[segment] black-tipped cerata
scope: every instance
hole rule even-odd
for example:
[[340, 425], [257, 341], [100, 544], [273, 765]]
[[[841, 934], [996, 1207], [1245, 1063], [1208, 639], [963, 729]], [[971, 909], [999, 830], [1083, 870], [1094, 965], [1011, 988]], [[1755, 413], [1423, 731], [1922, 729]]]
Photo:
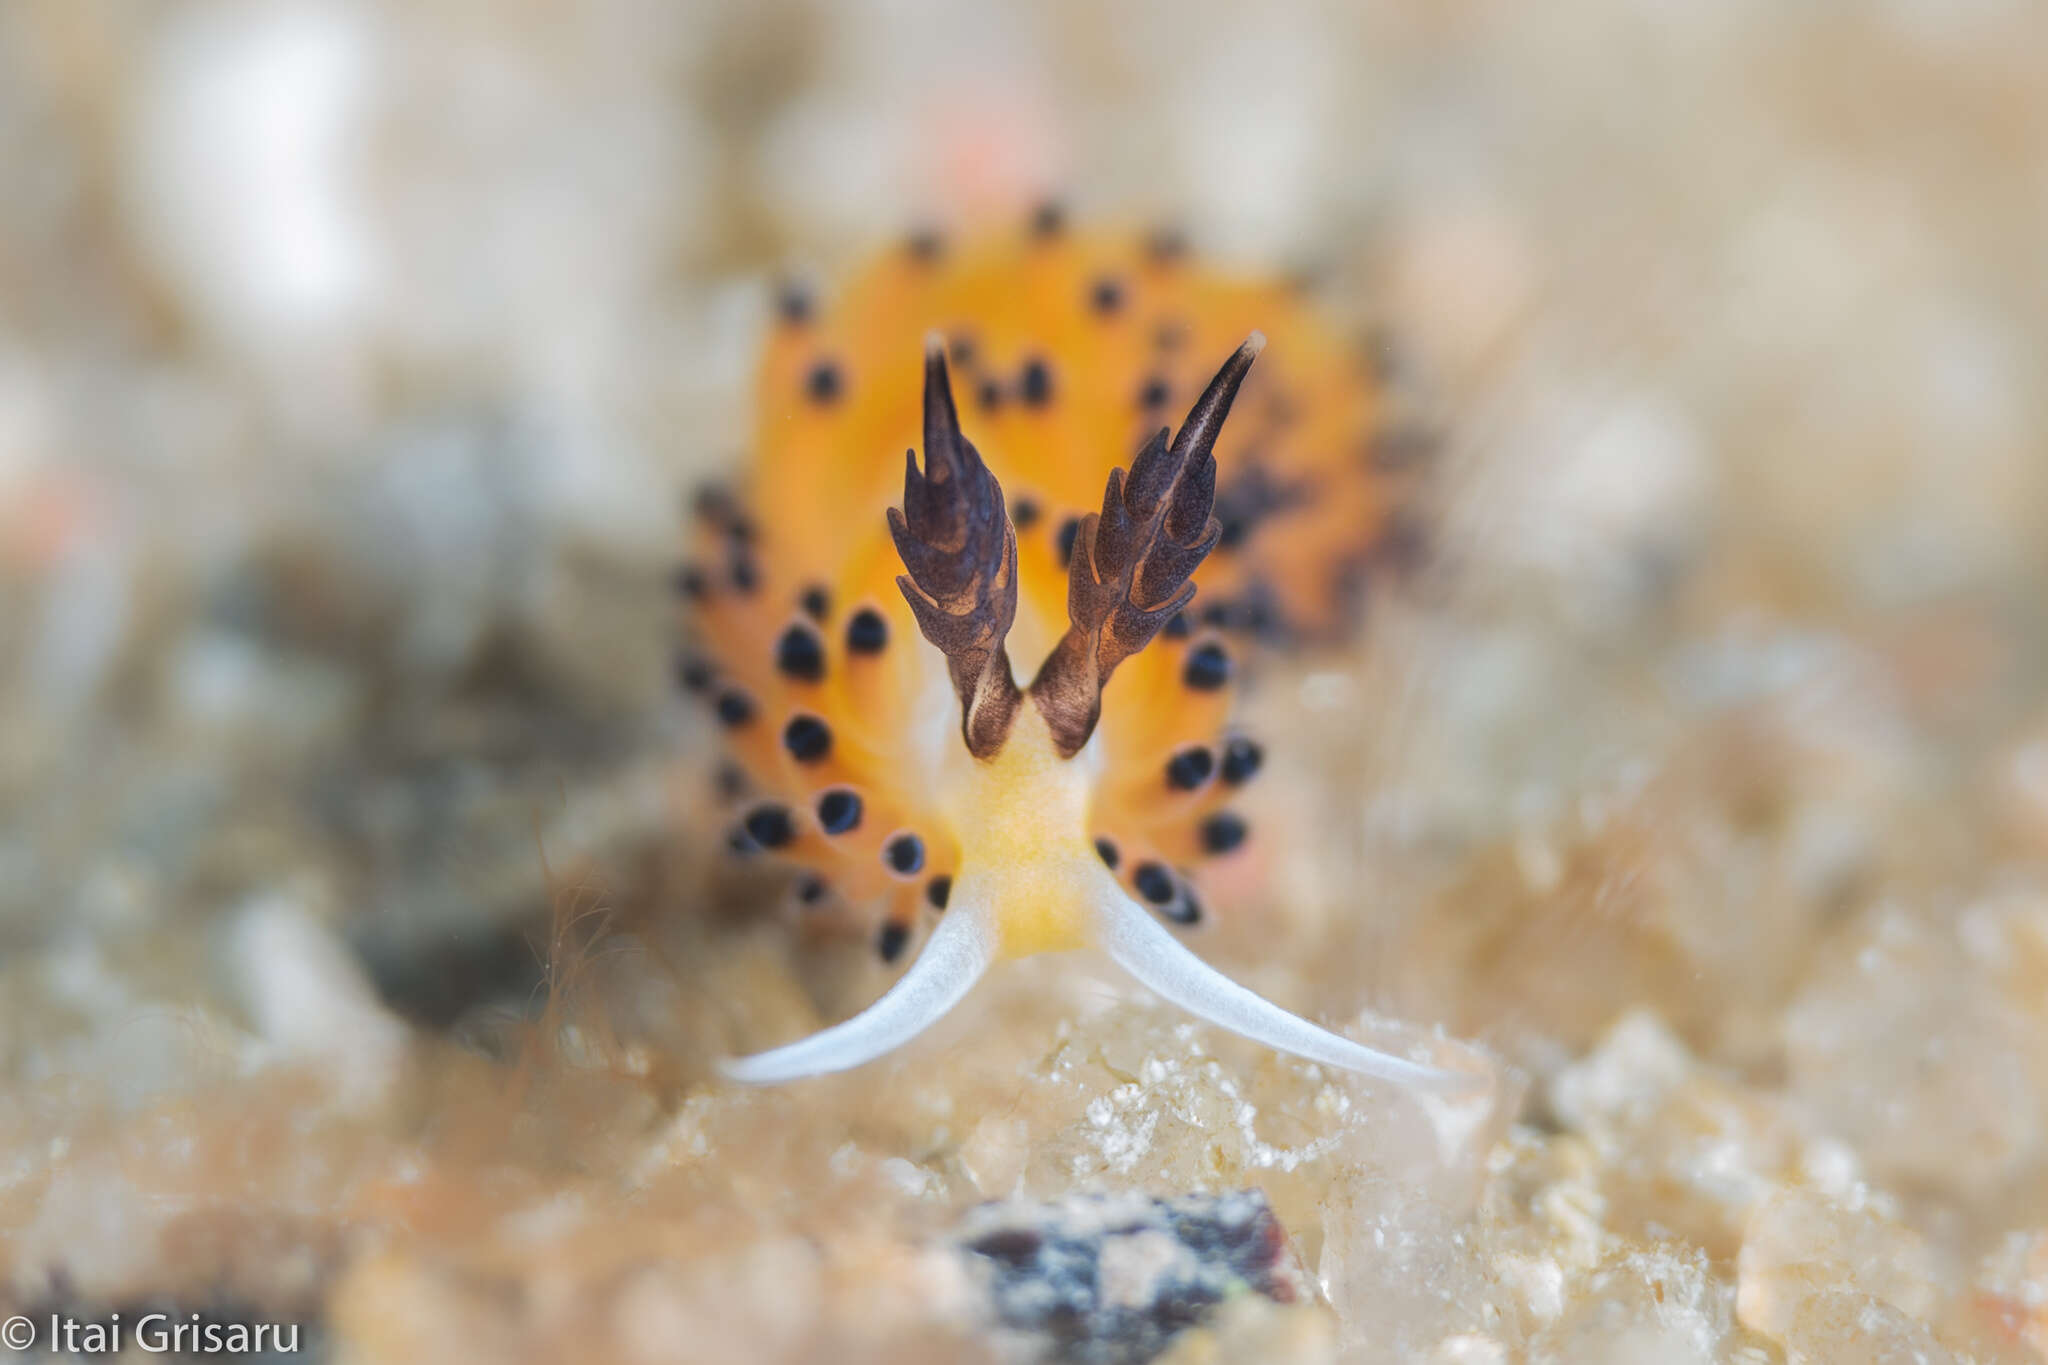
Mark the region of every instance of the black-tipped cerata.
[[1232, 811], [1220, 811], [1209, 816], [1200, 827], [1199, 836], [1205, 852], [1217, 856], [1229, 853], [1242, 845], [1248, 834], [1246, 822]]
[[1028, 407], [1043, 407], [1050, 403], [1053, 395], [1053, 375], [1049, 363], [1041, 357], [1034, 357], [1026, 362], [1019, 376], [1017, 390], [1020, 400]]
[[810, 321], [814, 312], [814, 300], [810, 289], [802, 281], [786, 281], [779, 289], [776, 296], [776, 311], [784, 325], [799, 326]]
[[891, 839], [883, 851], [883, 860], [892, 871], [905, 876], [913, 875], [922, 870], [925, 858], [924, 842], [916, 834], [903, 834]]
[[819, 795], [816, 807], [820, 827], [826, 835], [837, 836], [850, 832], [858, 827], [862, 819], [864, 803], [859, 793], [849, 788], [833, 788]]
[[745, 795], [751, 788], [751, 783], [744, 769], [739, 765], [728, 760], [719, 764], [714, 775], [714, 789], [723, 800], [734, 801]]
[[787, 809], [779, 805], [767, 804], [755, 808], [744, 819], [743, 826], [748, 836], [763, 848], [778, 849], [790, 843], [795, 837], [795, 826]]
[[1250, 781], [1260, 769], [1264, 756], [1262, 747], [1255, 741], [1238, 735], [1226, 743], [1220, 776], [1227, 785], [1238, 786]]
[[792, 718], [784, 729], [783, 740], [786, 751], [799, 763], [810, 764], [820, 762], [830, 754], [833, 742], [833, 734], [828, 724], [818, 716], [800, 714]]
[[1081, 527], [1081, 519], [1077, 517], [1069, 517], [1062, 522], [1056, 531], [1055, 542], [1060, 564], [1063, 569], [1070, 567], [1075, 546]]
[[858, 655], [872, 655], [881, 653], [888, 643], [888, 627], [886, 619], [873, 607], [862, 607], [848, 621], [846, 629], [846, 645], [850, 653]]
[[806, 623], [794, 623], [787, 627], [777, 641], [775, 660], [777, 669], [782, 675], [795, 681], [815, 683], [823, 680], [826, 670], [826, 659], [823, 643], [814, 627]]
[[674, 665], [676, 681], [683, 690], [693, 693], [702, 693], [708, 690], [715, 678], [717, 672], [707, 660], [691, 655], [682, 655], [677, 658]]
[[844, 377], [840, 367], [834, 360], [823, 359], [814, 363], [805, 375], [804, 384], [805, 395], [813, 403], [821, 406], [833, 404], [841, 397], [845, 384]]
[[1204, 746], [1194, 746], [1177, 751], [1167, 762], [1165, 772], [1167, 785], [1177, 791], [1194, 791], [1207, 781], [1214, 769], [1215, 763], [1212, 751]]
[[1140, 865], [1133, 871], [1133, 885], [1142, 898], [1155, 906], [1166, 906], [1175, 900], [1177, 889], [1176, 881], [1170, 872], [1161, 864], [1149, 861]]
[[1204, 642], [1190, 651], [1183, 667], [1183, 681], [1190, 689], [1206, 692], [1218, 690], [1228, 683], [1231, 671], [1229, 655], [1221, 646], [1213, 642]]

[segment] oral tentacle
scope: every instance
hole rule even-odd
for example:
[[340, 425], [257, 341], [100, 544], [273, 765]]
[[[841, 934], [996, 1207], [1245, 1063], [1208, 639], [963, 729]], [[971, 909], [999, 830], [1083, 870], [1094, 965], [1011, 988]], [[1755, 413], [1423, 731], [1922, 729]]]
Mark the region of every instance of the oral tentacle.
[[750, 1056], [722, 1061], [719, 1068], [728, 1079], [749, 1084], [773, 1084], [852, 1069], [894, 1050], [935, 1024], [966, 995], [996, 957], [997, 939], [992, 915], [985, 905], [954, 904], [940, 922], [918, 957], [892, 988], [861, 1013], [797, 1042]]
[[1137, 981], [1166, 1000], [1208, 1022], [1250, 1040], [1290, 1054], [1421, 1091], [1442, 1094], [1470, 1093], [1486, 1084], [1481, 1076], [1427, 1065], [1371, 1049], [1299, 1018], [1227, 977], [1203, 961], [1109, 879], [1104, 878], [1093, 909], [1099, 946]]

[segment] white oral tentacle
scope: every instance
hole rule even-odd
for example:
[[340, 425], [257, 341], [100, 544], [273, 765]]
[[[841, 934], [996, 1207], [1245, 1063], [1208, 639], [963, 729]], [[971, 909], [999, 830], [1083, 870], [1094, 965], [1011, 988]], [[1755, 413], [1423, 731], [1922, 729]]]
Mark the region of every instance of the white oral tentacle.
[[773, 1084], [846, 1070], [875, 1059], [909, 1041], [948, 1013], [968, 992], [995, 958], [996, 934], [988, 908], [955, 903], [904, 975], [870, 1007], [841, 1023], [784, 1047], [719, 1063], [727, 1078], [747, 1084]]
[[1094, 906], [1098, 940], [1103, 950], [1141, 984], [1163, 998], [1214, 1025], [1276, 1050], [1418, 1090], [1438, 1094], [1468, 1093], [1485, 1086], [1481, 1076], [1425, 1065], [1375, 1050], [1321, 1028], [1277, 1006], [1207, 965], [1114, 883], [1106, 880]]

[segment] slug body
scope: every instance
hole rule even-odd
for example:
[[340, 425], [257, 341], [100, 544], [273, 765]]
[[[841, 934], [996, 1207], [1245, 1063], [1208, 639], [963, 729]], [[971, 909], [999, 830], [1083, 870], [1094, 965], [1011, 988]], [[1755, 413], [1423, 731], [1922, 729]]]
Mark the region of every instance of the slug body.
[[[1246, 651], [1339, 628], [1348, 587], [1391, 541], [1401, 503], [1369, 378], [1284, 288], [1201, 273], [1169, 245], [1074, 237], [1042, 217], [1026, 231], [950, 250], [926, 238], [880, 261], [823, 317], [806, 296], [787, 297], [763, 367], [759, 451], [745, 495], [704, 498], [699, 553], [680, 578], [701, 652], [684, 660], [684, 682], [709, 700], [743, 769], [734, 849], [777, 854], [804, 867], [793, 893], [807, 913], [880, 914], [874, 943], [888, 960], [903, 954], [919, 922], [937, 923], [905, 974], [869, 1009], [806, 1040], [725, 1065], [731, 1078], [764, 1084], [853, 1067], [901, 1045], [951, 1008], [994, 961], [1041, 952], [1099, 947], [1157, 993], [1217, 1024], [1286, 1051], [1426, 1089], [1463, 1089], [1470, 1078], [1373, 1051], [1294, 1017], [1210, 969], [1161, 922], [1198, 923], [1203, 865], [1236, 853], [1248, 829], [1227, 803], [1261, 765], [1258, 745], [1227, 728], [1233, 674]], [[1263, 321], [1296, 353], [1285, 367], [1254, 366], [1266, 344]]]

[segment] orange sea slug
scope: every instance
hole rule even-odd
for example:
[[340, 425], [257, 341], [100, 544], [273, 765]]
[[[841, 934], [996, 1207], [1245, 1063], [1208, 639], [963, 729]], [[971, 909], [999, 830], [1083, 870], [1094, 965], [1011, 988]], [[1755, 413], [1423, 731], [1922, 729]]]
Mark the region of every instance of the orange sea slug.
[[805, 293], [786, 294], [761, 367], [756, 451], [740, 492], [701, 498], [698, 555], [679, 575], [694, 640], [682, 681], [709, 701], [747, 778], [732, 843], [799, 863], [798, 898], [877, 910], [876, 947], [895, 960], [930, 913], [937, 925], [899, 982], [864, 1012], [811, 1038], [726, 1065], [732, 1078], [767, 1083], [857, 1066], [906, 1041], [951, 1008], [994, 960], [1043, 951], [1099, 946], [1149, 988], [1212, 1022], [1285, 1051], [1413, 1085], [1456, 1089], [1468, 1078], [1373, 1051], [1289, 1014], [1210, 969], [1167, 929], [1200, 921], [1202, 867], [1235, 854], [1249, 834], [1231, 799], [1261, 769], [1262, 748], [1228, 723], [1235, 676], [1245, 652], [1338, 631], [1359, 575], [1398, 534], [1403, 476], [1389, 466], [1375, 379], [1287, 285], [1202, 269], [1175, 239], [1080, 235], [1044, 212], [1016, 230], [952, 244], [927, 233], [880, 257], [826, 310]]

